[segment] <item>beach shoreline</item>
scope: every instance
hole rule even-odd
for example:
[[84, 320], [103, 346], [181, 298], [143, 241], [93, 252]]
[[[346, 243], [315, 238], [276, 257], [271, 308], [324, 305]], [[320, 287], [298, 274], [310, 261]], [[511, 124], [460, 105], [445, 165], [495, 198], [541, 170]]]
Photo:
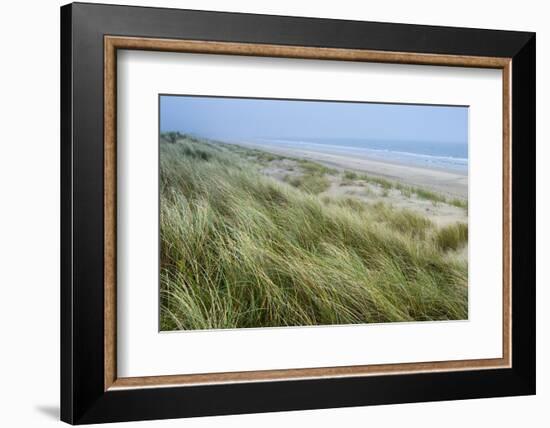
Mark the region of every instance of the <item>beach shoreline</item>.
[[273, 143], [260, 143], [244, 141], [224, 141], [220, 143], [240, 145], [239, 146], [266, 151], [277, 155], [291, 157], [315, 162], [341, 171], [348, 170], [369, 174], [409, 185], [419, 186], [426, 189], [436, 191], [448, 196], [468, 198], [468, 177], [466, 172], [423, 167], [403, 164], [377, 159], [373, 159], [365, 155], [355, 153], [348, 155], [340, 153], [331, 153], [329, 149], [325, 151], [317, 150], [307, 150], [300, 148], [281, 147]]

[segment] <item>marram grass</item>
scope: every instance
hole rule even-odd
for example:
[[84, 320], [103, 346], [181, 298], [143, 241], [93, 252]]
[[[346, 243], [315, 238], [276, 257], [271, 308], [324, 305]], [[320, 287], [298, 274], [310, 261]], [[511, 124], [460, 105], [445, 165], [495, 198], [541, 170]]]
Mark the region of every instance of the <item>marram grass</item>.
[[439, 230], [430, 220], [409, 211], [396, 210], [383, 204], [369, 205], [352, 198], [337, 199], [316, 195], [317, 191], [277, 181], [260, 173], [258, 162], [222, 145], [184, 138], [174, 143], [161, 142], [161, 228], [161, 330], [295, 326], [433, 320], [467, 319], [467, 261], [456, 255], [456, 250], [467, 243], [467, 225], [461, 225], [455, 230]]

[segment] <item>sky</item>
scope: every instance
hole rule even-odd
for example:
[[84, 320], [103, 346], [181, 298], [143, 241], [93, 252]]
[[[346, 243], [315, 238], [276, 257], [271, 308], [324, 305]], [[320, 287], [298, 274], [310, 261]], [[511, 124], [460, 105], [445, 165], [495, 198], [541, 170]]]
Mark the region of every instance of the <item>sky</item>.
[[163, 95], [160, 100], [160, 108], [161, 132], [178, 131], [208, 138], [224, 140], [253, 139], [284, 139], [299, 140], [336, 138], [341, 139], [351, 139], [434, 142], [445, 144], [467, 144], [468, 126], [468, 107], [365, 103], [237, 98], [182, 96]]

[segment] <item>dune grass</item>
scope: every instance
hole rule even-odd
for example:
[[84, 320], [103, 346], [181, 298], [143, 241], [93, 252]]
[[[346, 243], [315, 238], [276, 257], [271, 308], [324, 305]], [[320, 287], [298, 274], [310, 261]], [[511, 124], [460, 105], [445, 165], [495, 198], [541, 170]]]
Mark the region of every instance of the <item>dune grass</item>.
[[455, 250], [459, 249], [467, 243], [468, 239], [468, 225], [464, 223], [456, 223], [442, 228], [436, 232], [435, 239], [438, 246], [444, 251], [446, 251], [450, 249]]
[[295, 176], [287, 175], [284, 180], [291, 185], [295, 187], [310, 193], [317, 194], [322, 192], [326, 190], [330, 187], [330, 182], [324, 174], [306, 173], [301, 175]]
[[[467, 262], [451, 255], [464, 243], [464, 233], [458, 232], [459, 239], [453, 242], [455, 232], [440, 230], [427, 219], [412, 212], [397, 210], [383, 204], [368, 205], [356, 199], [322, 197], [306, 187], [280, 182], [261, 174], [246, 153], [217, 144], [183, 138], [172, 144], [161, 140], [160, 220], [161, 248], [161, 330], [295, 326], [382, 322], [467, 319]], [[332, 172], [312, 162], [305, 161], [311, 177], [322, 177]]]
[[343, 174], [343, 184], [350, 184], [350, 182], [357, 180], [376, 185], [382, 189], [383, 195], [387, 195], [391, 189], [396, 189], [404, 196], [408, 198], [412, 197], [414, 195], [418, 198], [431, 201], [435, 204], [444, 203], [458, 207], [467, 210], [468, 206], [467, 200], [454, 197], [455, 198], [449, 198], [439, 193], [429, 190], [414, 186], [406, 185], [396, 181], [393, 181], [380, 177], [373, 176], [365, 174], [360, 174], [354, 171], [346, 170]]

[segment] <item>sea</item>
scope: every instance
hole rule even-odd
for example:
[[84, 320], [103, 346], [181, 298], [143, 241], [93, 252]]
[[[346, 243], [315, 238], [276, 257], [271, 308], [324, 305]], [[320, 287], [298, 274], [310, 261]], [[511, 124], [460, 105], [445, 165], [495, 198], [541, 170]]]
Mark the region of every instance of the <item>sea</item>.
[[299, 139], [263, 139], [255, 139], [254, 142], [260, 145], [285, 147], [291, 149], [296, 149], [340, 155], [363, 157], [388, 162], [434, 169], [441, 169], [468, 172], [468, 143], [447, 143], [412, 141], [403, 141], [347, 139], [328, 139], [323, 138], [303, 140]]

